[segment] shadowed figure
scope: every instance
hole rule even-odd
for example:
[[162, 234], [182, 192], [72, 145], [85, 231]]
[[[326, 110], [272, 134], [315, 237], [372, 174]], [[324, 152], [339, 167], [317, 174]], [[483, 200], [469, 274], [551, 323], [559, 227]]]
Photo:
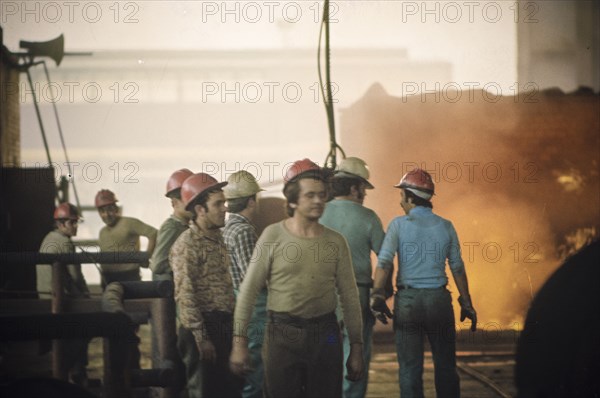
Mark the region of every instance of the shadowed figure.
[[524, 329], [520, 337], [517, 350], [515, 379], [519, 398], [548, 397], [600, 397], [600, 316], [600, 241], [596, 241], [569, 258], [564, 263], [548, 280], [536, 296], [527, 315]]

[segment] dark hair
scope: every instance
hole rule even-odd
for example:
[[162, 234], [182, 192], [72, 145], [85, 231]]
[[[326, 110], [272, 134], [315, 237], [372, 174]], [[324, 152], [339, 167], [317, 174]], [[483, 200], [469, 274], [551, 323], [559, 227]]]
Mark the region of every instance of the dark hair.
[[166, 195], [168, 198], [177, 199], [181, 200], [181, 188], [178, 188], [171, 191]]
[[256, 200], [256, 194], [250, 196], [238, 198], [230, 199], [227, 200], [227, 204], [228, 210], [226, 210], [230, 213], [238, 213], [242, 211], [247, 208], [250, 199]]
[[60, 218], [62, 219], [56, 219], [54, 220], [55, 224], [55, 228], [56, 228], [60, 227], [58, 226], [64, 224], [70, 219]]
[[419, 197], [415, 194], [407, 189], [404, 189], [406, 197], [406, 200], [412, 199], [412, 203], [416, 206], [428, 207], [429, 208], [433, 209], [433, 206], [430, 200], [427, 200]]
[[358, 190], [362, 181], [356, 178], [340, 177], [342, 178], [331, 178], [330, 183], [333, 197], [344, 196], [350, 195], [351, 189], [354, 185]]
[[285, 185], [283, 192], [284, 196], [286, 199], [286, 212], [289, 217], [293, 217], [295, 209], [290, 206], [290, 204], [297, 204], [299, 198], [300, 192], [300, 186], [299, 181], [303, 179], [311, 179], [321, 181], [324, 185], [327, 193], [328, 189], [328, 185], [326, 180], [319, 175], [314, 174], [310, 174], [293, 180]]
[[195, 210], [195, 206], [198, 205], [202, 206], [207, 212], [208, 210], [207, 203], [211, 193], [223, 192], [221, 188], [214, 188], [203, 192], [197, 197], [187, 206], [186, 210], [190, 211], [194, 220], [197, 216]]
[[297, 179], [292, 181], [285, 185], [283, 192], [284, 196], [286, 199], [286, 212], [289, 217], [293, 217], [295, 209], [289, 205], [293, 203], [297, 203], [299, 197], [300, 189], [299, 183], [299, 179]]

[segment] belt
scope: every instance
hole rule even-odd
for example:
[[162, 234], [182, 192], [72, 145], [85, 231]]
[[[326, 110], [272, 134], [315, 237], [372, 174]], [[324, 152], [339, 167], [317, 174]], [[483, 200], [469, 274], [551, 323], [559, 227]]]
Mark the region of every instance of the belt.
[[399, 284], [401, 285], [396, 285], [397, 290], [412, 289], [439, 289], [446, 288], [447, 285], [443, 285], [438, 287], [432, 288], [417, 288], [407, 285]]
[[358, 287], [371, 288], [373, 287], [373, 282], [368, 282], [370, 283], [357, 283], [357, 285]]
[[215, 321], [232, 319], [233, 315], [232, 313], [224, 311], [216, 310], [211, 310], [213, 311], [209, 311], [203, 312], [201, 313], [203, 318], [205, 322], [211, 322]]
[[337, 322], [337, 318], [334, 311], [317, 317], [309, 318], [304, 318], [292, 315], [286, 312], [282, 312], [268, 311], [268, 316], [270, 320], [274, 323], [279, 323], [289, 325], [293, 325], [299, 327], [304, 327], [317, 324], [323, 322], [329, 321], [330, 322]]

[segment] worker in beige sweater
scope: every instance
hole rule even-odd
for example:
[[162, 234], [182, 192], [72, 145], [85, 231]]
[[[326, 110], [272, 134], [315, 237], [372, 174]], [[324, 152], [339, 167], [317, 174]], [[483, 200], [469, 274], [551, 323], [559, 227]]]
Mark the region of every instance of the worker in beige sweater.
[[346, 364], [349, 379], [357, 380], [362, 377], [363, 364], [362, 353], [362, 321], [358, 294], [348, 244], [342, 235], [318, 223], [324, 209], [327, 196], [325, 180], [322, 170], [307, 158], [293, 164], [286, 174], [284, 190], [289, 218], [266, 228], [257, 243], [237, 300], [234, 316], [234, 336], [230, 364], [232, 371], [239, 375], [246, 375], [252, 368], [248, 351], [248, 338], [259, 326], [249, 324], [257, 295], [266, 285], [268, 289], [266, 334], [264, 339], [263, 356], [265, 375], [265, 395], [271, 398], [304, 396], [311, 397], [342, 397], [343, 357], [340, 331], [335, 313], [337, 303], [336, 290], [339, 295], [352, 349]]

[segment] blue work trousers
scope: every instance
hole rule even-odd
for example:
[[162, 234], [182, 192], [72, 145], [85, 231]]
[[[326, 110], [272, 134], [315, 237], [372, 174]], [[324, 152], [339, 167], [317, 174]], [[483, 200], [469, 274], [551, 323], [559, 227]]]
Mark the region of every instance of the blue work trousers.
[[456, 368], [456, 354], [455, 349], [456, 335], [453, 311], [450, 292], [444, 287], [432, 289], [405, 288], [397, 291], [395, 298], [394, 317], [395, 336], [399, 369], [399, 384], [402, 398], [424, 398], [423, 386], [424, 338], [427, 337], [431, 348], [434, 365], [436, 394], [438, 398], [460, 397], [459, 379]]
[[[262, 350], [264, 338], [265, 325], [267, 320], [267, 311], [266, 307], [268, 291], [265, 287], [260, 293], [257, 298], [248, 328], [248, 347], [253, 370], [245, 377], [245, 381], [242, 393], [242, 398], [263, 398], [263, 386], [264, 370], [262, 358]], [[237, 297], [238, 291], [235, 291]]]
[[370, 309], [369, 302], [370, 287], [364, 286], [358, 286], [359, 298], [362, 311], [363, 327], [363, 356], [364, 366], [363, 377], [357, 381], [351, 381], [346, 378], [348, 372], [345, 365], [348, 359], [350, 352], [350, 340], [345, 326], [342, 331], [343, 340], [344, 358], [343, 398], [362, 398], [366, 396], [369, 376], [369, 370], [371, 358], [372, 344], [373, 328], [375, 324], [375, 319]]

